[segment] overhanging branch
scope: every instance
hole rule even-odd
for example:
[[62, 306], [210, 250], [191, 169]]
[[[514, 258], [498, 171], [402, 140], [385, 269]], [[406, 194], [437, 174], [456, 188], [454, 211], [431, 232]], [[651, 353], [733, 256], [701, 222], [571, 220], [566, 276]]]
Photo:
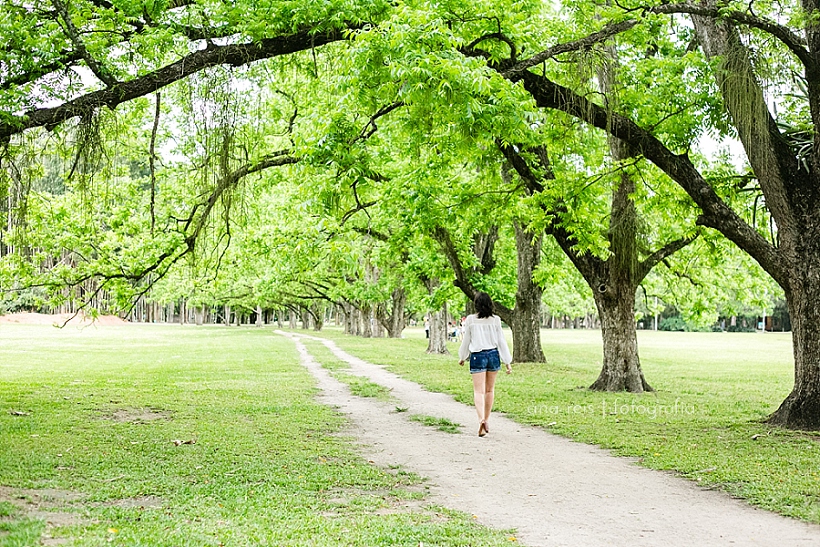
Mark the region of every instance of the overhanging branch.
[[596, 44], [603, 42], [616, 35], [632, 28], [639, 22], [635, 20], [626, 20], [605, 25], [601, 30], [585, 37], [574, 41], [558, 44], [547, 49], [525, 60], [519, 62], [505, 69], [500, 73], [506, 78], [511, 79], [526, 70], [560, 54], [587, 49]]
[[[240, 44], [218, 45], [211, 44], [205, 49], [189, 54], [175, 62], [131, 80], [118, 83], [105, 89], [85, 94], [57, 106], [35, 109], [21, 116], [5, 117], [0, 124], [0, 142], [7, 141], [11, 136], [36, 127], [52, 128], [71, 118], [79, 117], [104, 106], [112, 109], [121, 104], [154, 92], [204, 69], [220, 65], [243, 66], [256, 61], [306, 50], [345, 38], [346, 34], [340, 30], [332, 30], [317, 34], [309, 30]], [[353, 25], [346, 30], [360, 28]]]

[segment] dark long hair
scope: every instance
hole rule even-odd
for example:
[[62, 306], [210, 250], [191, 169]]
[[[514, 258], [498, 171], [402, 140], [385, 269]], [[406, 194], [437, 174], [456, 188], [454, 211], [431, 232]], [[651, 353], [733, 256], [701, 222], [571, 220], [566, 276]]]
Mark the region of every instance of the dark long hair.
[[486, 318], [493, 315], [493, 304], [491, 299], [487, 293], [483, 292], [477, 292], [474, 299], [474, 302], [478, 318]]

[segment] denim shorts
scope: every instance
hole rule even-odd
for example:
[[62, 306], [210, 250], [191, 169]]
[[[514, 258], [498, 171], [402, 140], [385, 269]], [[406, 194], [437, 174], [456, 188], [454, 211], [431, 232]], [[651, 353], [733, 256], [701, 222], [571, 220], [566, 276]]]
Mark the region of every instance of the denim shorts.
[[499, 353], [497, 349], [490, 349], [472, 353], [470, 356], [470, 370], [471, 374], [486, 372], [496, 372], [500, 370], [501, 366]]

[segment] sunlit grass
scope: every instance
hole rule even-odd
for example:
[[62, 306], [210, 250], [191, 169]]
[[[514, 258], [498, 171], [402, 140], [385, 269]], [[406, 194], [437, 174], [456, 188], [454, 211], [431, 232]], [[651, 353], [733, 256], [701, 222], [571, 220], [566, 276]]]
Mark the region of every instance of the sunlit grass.
[[424, 498], [426, 489], [420, 478], [400, 470], [387, 472], [365, 462], [344, 435], [344, 417], [316, 401], [315, 381], [300, 364], [294, 343], [268, 329], [139, 325], [77, 329], [12, 325], [0, 327], [0, 486], [37, 492], [63, 491], [71, 494], [44, 509], [76, 515], [76, 523], [53, 528], [21, 506], [18, 499], [0, 499], [0, 545], [37, 546], [47, 536], [70, 539], [72, 545], [229, 546], [332, 546], [505, 545], [507, 535], [477, 526], [469, 516], [416, 504], [406, 509], [403, 500]]

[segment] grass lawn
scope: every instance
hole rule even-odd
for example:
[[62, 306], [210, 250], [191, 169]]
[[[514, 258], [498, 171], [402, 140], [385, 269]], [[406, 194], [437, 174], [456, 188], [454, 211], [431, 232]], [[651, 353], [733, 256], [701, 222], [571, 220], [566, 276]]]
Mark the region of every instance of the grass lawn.
[[360, 459], [343, 433], [344, 418], [315, 400], [315, 382], [300, 364], [293, 343], [267, 329], [136, 325], [82, 329], [7, 325], [0, 326], [0, 546], [57, 545], [199, 546], [329, 546], [508, 545], [508, 533], [481, 528], [467, 515], [427, 505], [424, 484], [419, 478], [400, 470], [384, 471]]
[[[611, 449], [614, 454], [636, 457], [642, 466], [676, 472], [710, 488], [719, 488], [759, 506], [820, 524], [820, 434], [773, 429], [762, 422], [790, 392], [794, 375], [790, 334], [641, 332], [638, 337], [644, 375], [657, 392], [639, 395], [591, 392], [585, 389], [596, 379], [602, 362], [600, 331], [543, 330], [542, 338], [547, 364], [516, 364], [512, 377], [501, 374], [496, 390], [496, 409], [521, 422], [538, 425], [565, 436]], [[433, 390], [451, 393], [460, 401], [472, 405], [472, 390], [467, 371], [457, 365], [457, 344], [450, 343], [451, 356], [426, 355], [426, 340], [421, 329], [407, 329], [403, 340], [354, 338], [328, 328], [321, 335], [335, 340], [345, 350], [369, 361], [386, 365], [392, 370]]]

